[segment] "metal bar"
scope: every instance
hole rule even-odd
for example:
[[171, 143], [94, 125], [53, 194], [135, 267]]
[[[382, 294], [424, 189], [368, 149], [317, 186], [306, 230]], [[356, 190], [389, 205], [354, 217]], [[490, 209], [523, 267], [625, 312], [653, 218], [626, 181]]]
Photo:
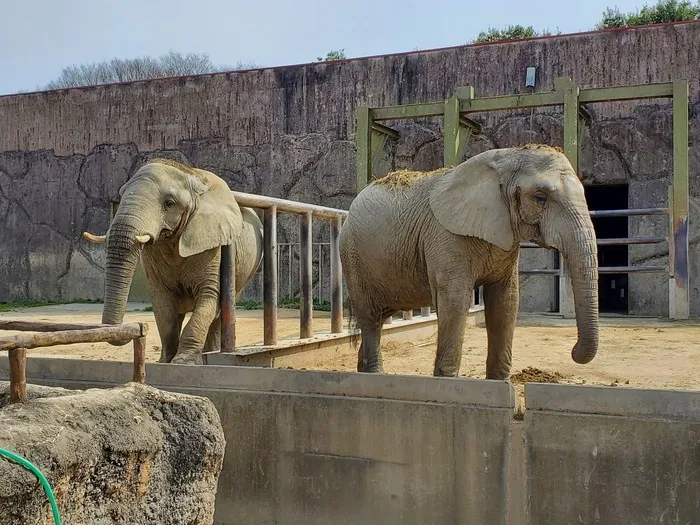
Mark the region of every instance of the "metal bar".
[[339, 245], [339, 239], [341, 223], [340, 218], [335, 218], [330, 220], [330, 254], [331, 260], [330, 264], [331, 272], [331, 333], [338, 333], [342, 332], [343, 309], [342, 300], [342, 289], [343, 279]]
[[372, 117], [373, 121], [410, 119], [416, 118], [433, 117], [443, 115], [444, 109], [444, 102], [436, 102], [434, 103], [422, 103], [383, 107], [381, 108], [372, 108]]
[[290, 244], [288, 251], [288, 282], [287, 280], [288, 288], [286, 297], [291, 300], [292, 298], [292, 264], [293, 260], [292, 251], [294, 245]]
[[402, 316], [404, 320], [412, 320], [413, 318], [413, 311], [411, 310], [406, 310], [402, 312]]
[[620, 86], [604, 88], [585, 88], [580, 91], [579, 99], [581, 103], [586, 103], [616, 101], [641, 99], [664, 98], [670, 98], [673, 94], [673, 83], [660, 83], [658, 84], [652, 84], [632, 86]]
[[263, 240], [264, 244], [263, 269], [263, 298], [264, 320], [264, 345], [277, 345], [277, 320], [278, 286], [277, 247], [277, 208], [274, 206], [264, 210], [263, 221], [264, 225]]
[[431, 308], [429, 307], [422, 307], [421, 310], [421, 316], [424, 317], [430, 317], [431, 313]]
[[371, 129], [374, 131], [395, 139], [399, 139], [399, 132], [378, 122], [371, 122]]
[[9, 401], [10, 404], [21, 402], [25, 402], [27, 398], [26, 391], [26, 348], [16, 348], [9, 351], [10, 396]]
[[626, 273], [637, 273], [664, 272], [668, 271], [666, 266], [604, 266], [598, 268], [599, 274]]
[[145, 383], [145, 379], [146, 373], [145, 369], [146, 353], [146, 337], [141, 337], [133, 339], [133, 349], [134, 359], [133, 368], [134, 366], [133, 375], [133, 382], [141, 383], [141, 384]]
[[669, 212], [669, 208], [644, 208], [640, 209], [607, 210], [593, 210], [589, 211], [591, 217], [617, 217], [647, 215], [649, 216], [654, 215], [667, 215]]
[[371, 130], [372, 116], [372, 111], [367, 107], [358, 107], [356, 114], [356, 177], [357, 191], [360, 191], [368, 184], [372, 177], [372, 147], [371, 140], [372, 134]]
[[[649, 237], [647, 238], [611, 238], [597, 239], [597, 245], [601, 246], [614, 245], [652, 244], [668, 241], [666, 237]], [[540, 246], [535, 243], [520, 243], [520, 248], [540, 248], [547, 249]]]
[[546, 92], [527, 94], [478, 98], [464, 100], [460, 101], [460, 112], [482, 112], [523, 108], [553, 106], [563, 104], [563, 94], [557, 90], [552, 92]]
[[520, 270], [519, 273], [521, 275], [560, 275], [560, 269], [533, 269], [531, 270]]
[[276, 198], [257, 195], [248, 193], [233, 191], [234, 197], [240, 206], [267, 209], [275, 207], [278, 211], [292, 213], [304, 213], [311, 212], [315, 217], [329, 219], [335, 217], [347, 217], [348, 212], [344, 210], [331, 208], [322, 206]]
[[673, 163], [673, 232], [669, 232], [674, 236], [674, 282], [675, 319], [688, 319], [690, 298], [688, 278], [689, 260], [688, 250], [689, 248], [688, 231], [689, 196], [689, 88], [687, 80], [675, 80], [673, 84], [673, 144], [674, 148]]
[[312, 266], [312, 217], [310, 213], [299, 215], [300, 258], [300, 339], [308, 338], [312, 336], [313, 311]]
[[68, 344], [92, 342], [111, 342], [118, 343], [123, 341], [127, 342], [135, 338], [146, 335], [148, 328], [146, 323], [132, 323], [84, 330], [61, 331], [46, 333], [21, 334], [10, 336], [0, 337], [0, 351], [7, 351], [18, 348], [23, 348], [27, 349]]
[[235, 243], [221, 247], [220, 271], [220, 293], [219, 297], [220, 305], [221, 324], [220, 328], [221, 334], [221, 352], [235, 352], [235, 347], [236, 332], [235, 323], [235, 304], [236, 300], [235, 277], [235, 267], [236, 247]]

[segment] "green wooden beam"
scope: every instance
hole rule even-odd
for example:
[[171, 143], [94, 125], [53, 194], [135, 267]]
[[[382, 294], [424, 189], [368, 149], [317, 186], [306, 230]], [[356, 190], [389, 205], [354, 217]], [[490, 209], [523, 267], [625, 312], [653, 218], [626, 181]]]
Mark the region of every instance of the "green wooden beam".
[[676, 319], [689, 319], [689, 262], [688, 251], [689, 173], [689, 88], [687, 80], [678, 80], [673, 82], [673, 231], [668, 234], [673, 235], [674, 258], [673, 256], [674, 269], [673, 274], [674, 278], [673, 305], [672, 317]]
[[556, 92], [548, 92], [528, 94], [477, 98], [471, 100], [465, 99], [460, 102], [460, 112], [481, 112], [503, 110], [535, 107], [561, 105], [563, 102], [562, 93]]
[[399, 139], [399, 132], [391, 128], [377, 122], [372, 122], [371, 127], [373, 132], [376, 132], [395, 139]]
[[371, 143], [371, 109], [367, 107], [358, 107], [356, 113], [356, 167], [357, 191], [359, 192], [367, 185], [371, 178], [372, 174], [371, 154], [372, 150]]
[[585, 103], [628, 100], [640, 99], [663, 98], [669, 98], [673, 96], [673, 83], [660, 83], [656, 84], [652, 84], [632, 86], [621, 86], [605, 88], [584, 88], [580, 90], [579, 99], [580, 103]]
[[390, 106], [373, 109], [373, 121], [407, 119], [442, 116], [444, 111], [444, 102], [437, 102], [435, 103], [428, 103], [412, 104], [397, 106]]
[[459, 124], [464, 128], [469, 130], [475, 134], [480, 134], [482, 130], [481, 124], [470, 119], [460, 115]]

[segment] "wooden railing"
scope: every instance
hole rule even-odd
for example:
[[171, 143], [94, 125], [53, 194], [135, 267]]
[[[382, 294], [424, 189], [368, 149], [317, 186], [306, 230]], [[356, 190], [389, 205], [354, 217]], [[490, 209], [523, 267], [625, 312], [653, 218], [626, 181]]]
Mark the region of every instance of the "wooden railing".
[[0, 330], [10, 330], [35, 333], [0, 337], [0, 351], [8, 351], [10, 367], [10, 403], [26, 401], [26, 354], [28, 349], [68, 344], [105, 342], [114, 343], [132, 340], [134, 365], [133, 381], [141, 383], [145, 382], [145, 356], [148, 327], [147, 323], [134, 323], [118, 325], [102, 325], [74, 324], [9, 320], [0, 320]]

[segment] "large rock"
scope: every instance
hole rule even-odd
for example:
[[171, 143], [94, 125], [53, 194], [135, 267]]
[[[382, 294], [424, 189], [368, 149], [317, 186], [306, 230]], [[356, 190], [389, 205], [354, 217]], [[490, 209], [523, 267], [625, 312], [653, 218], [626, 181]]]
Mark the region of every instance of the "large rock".
[[[0, 382], [0, 447], [24, 457], [36, 465], [48, 479], [56, 496], [63, 523], [73, 525], [212, 525], [218, 479], [223, 463], [225, 441], [219, 417], [213, 404], [206, 398], [172, 393], [134, 383], [115, 388], [74, 391], [30, 385], [28, 389], [29, 401], [23, 404], [7, 405], [8, 382]], [[47, 497], [35, 476], [16, 464], [0, 460], [0, 525], [41, 525], [53, 523]]]

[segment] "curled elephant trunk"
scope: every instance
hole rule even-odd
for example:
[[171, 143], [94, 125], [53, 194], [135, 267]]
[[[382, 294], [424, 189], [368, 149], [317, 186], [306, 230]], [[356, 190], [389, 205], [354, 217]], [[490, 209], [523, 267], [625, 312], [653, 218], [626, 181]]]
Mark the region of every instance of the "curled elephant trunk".
[[597, 353], [599, 342], [598, 273], [597, 245], [593, 226], [588, 214], [576, 214], [572, 221], [567, 222], [571, 228], [562, 247], [561, 252], [571, 277], [578, 336], [578, 340], [572, 350], [572, 358], [576, 363], [585, 364], [591, 361]]
[[122, 324], [132, 279], [134, 275], [142, 247], [141, 243], [137, 238], [138, 231], [130, 225], [115, 224], [111, 227], [107, 245], [104, 297], [104, 305], [102, 319], [102, 324]]

